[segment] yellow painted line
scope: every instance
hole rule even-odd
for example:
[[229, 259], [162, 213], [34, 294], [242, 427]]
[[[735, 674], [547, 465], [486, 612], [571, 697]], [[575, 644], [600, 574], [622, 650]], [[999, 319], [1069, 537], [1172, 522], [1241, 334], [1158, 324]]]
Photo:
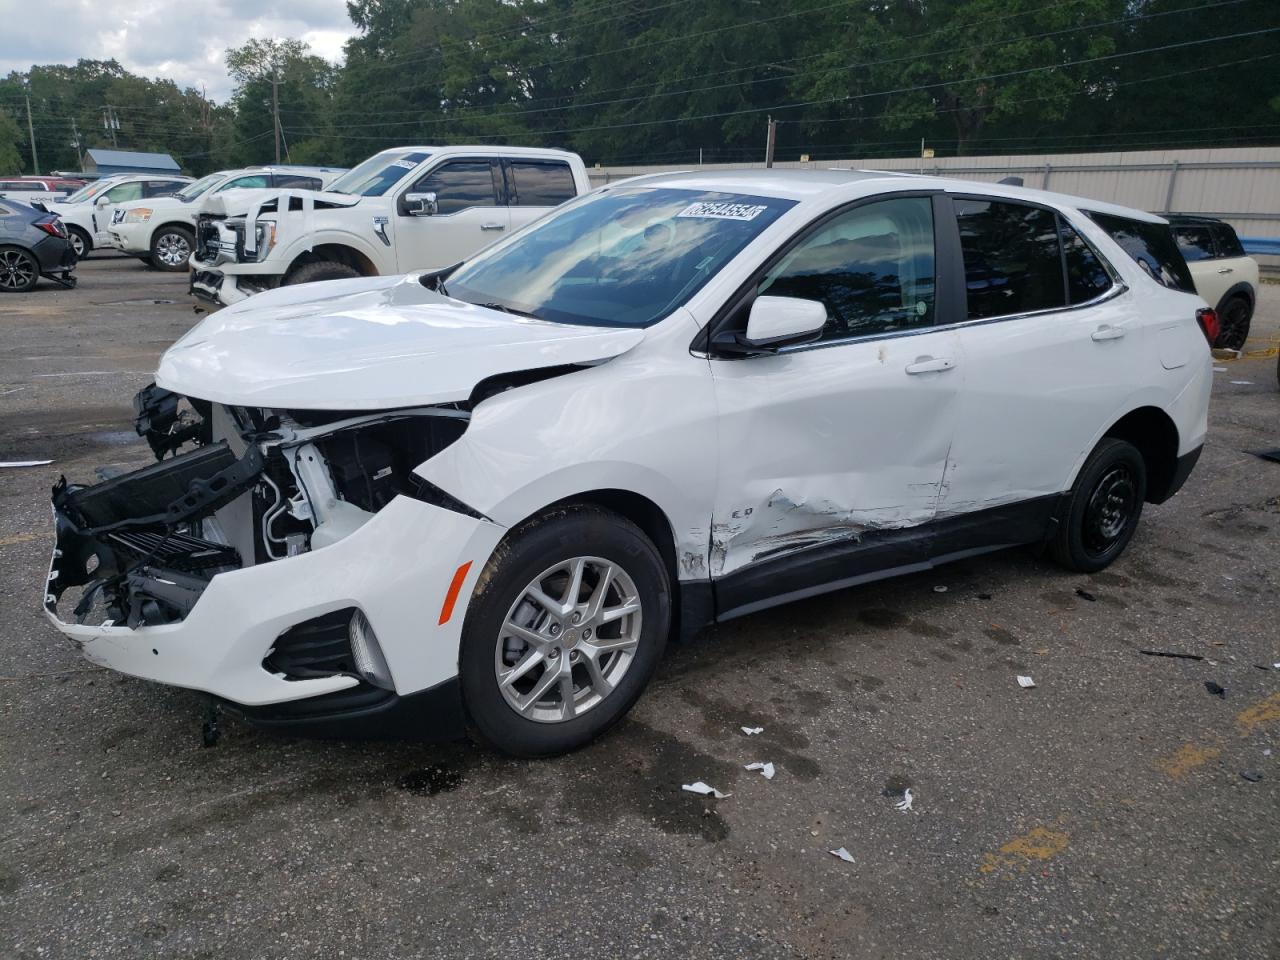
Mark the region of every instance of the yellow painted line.
[[1217, 758], [1221, 752], [1218, 748], [1201, 746], [1194, 743], [1186, 743], [1177, 751], [1171, 755], [1156, 761], [1156, 765], [1172, 778], [1181, 779], [1194, 770]]
[[1239, 713], [1237, 717], [1237, 724], [1242, 735], [1250, 734], [1260, 727], [1280, 720], [1280, 692], [1277, 692], [1256, 704]]
[[1069, 835], [1064, 831], [1055, 831], [1043, 826], [1038, 826], [1004, 844], [995, 853], [987, 852], [979, 869], [982, 874], [989, 874], [1003, 867], [1025, 870], [1034, 861], [1046, 862], [1063, 852], [1069, 844]]
[[0, 537], [0, 547], [10, 546], [39, 539], [36, 534], [23, 533], [4, 537]]

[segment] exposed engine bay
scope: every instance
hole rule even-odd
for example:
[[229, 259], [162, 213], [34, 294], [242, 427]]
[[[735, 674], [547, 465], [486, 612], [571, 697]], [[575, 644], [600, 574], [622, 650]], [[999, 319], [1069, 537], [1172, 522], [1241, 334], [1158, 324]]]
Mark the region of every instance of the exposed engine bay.
[[415, 468], [457, 440], [465, 432], [476, 397], [461, 403], [372, 412], [276, 410], [222, 405], [180, 395], [151, 384], [134, 397], [136, 433], [147, 440], [158, 462], [90, 486], [68, 484], [64, 476], [52, 491], [58, 539], [44, 605], [53, 614], [64, 592], [80, 587], [74, 610], [76, 622], [135, 627], [181, 622], [217, 574], [273, 561], [329, 546], [354, 532], [398, 496], [405, 495], [466, 513], [470, 508], [412, 474]]

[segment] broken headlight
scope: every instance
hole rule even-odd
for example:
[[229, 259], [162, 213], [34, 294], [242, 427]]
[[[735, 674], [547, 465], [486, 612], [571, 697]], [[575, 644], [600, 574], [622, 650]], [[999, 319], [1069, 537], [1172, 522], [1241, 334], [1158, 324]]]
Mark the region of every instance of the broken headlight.
[[256, 259], [261, 262], [268, 256], [276, 241], [276, 221], [258, 221], [255, 230]]

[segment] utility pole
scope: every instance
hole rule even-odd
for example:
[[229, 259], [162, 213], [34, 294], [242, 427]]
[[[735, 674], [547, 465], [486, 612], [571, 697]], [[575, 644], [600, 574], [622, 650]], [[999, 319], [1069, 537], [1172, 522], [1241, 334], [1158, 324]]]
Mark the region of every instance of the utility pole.
[[279, 116], [278, 89], [279, 83], [278, 69], [272, 76], [272, 98], [273, 120], [275, 139], [275, 163], [279, 166], [281, 157], [281, 130]]
[[777, 122], [769, 115], [768, 122], [766, 149], [766, 168], [773, 168], [776, 143]]
[[34, 174], [39, 174], [39, 167], [37, 147], [33, 126], [29, 94], [25, 95], [29, 134], [32, 156]]
[[103, 107], [104, 119], [104, 127], [110, 134], [112, 141], [113, 148], [118, 148], [117, 134], [119, 127], [119, 121], [112, 106], [108, 105]]
[[78, 130], [77, 120], [73, 117], [71, 121], [73, 132], [73, 142], [77, 156], [77, 163], [80, 165], [82, 156], [81, 139]]

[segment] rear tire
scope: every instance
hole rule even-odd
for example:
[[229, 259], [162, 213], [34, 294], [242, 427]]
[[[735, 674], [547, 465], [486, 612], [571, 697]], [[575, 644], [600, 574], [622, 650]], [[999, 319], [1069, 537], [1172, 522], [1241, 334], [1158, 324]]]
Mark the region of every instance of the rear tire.
[[473, 732], [492, 747], [519, 757], [549, 756], [577, 749], [602, 734], [630, 710], [657, 668], [671, 623], [671, 589], [667, 569], [657, 549], [638, 527], [616, 514], [592, 506], [573, 506], [553, 511], [524, 524], [499, 547], [481, 574], [467, 613], [461, 641], [460, 667], [463, 695]]
[[39, 265], [34, 255], [23, 248], [15, 246], [0, 246], [0, 293], [24, 293], [34, 289], [38, 282], [40, 275]]
[[68, 226], [69, 238], [78, 261], [84, 259], [93, 248], [92, 238], [81, 228], [74, 226]]
[[320, 261], [301, 265], [286, 276], [281, 285], [284, 286], [321, 281], [358, 278], [362, 275], [353, 268], [347, 265], [332, 261]]
[[1215, 341], [1214, 347], [1238, 351], [1244, 348], [1250, 330], [1253, 307], [1248, 298], [1242, 295], [1236, 295], [1231, 297], [1223, 307], [1220, 317], [1221, 326], [1219, 335]]
[[1094, 572], [1102, 570], [1119, 557], [1135, 533], [1142, 510], [1146, 492], [1146, 465], [1137, 447], [1125, 441], [1108, 437], [1101, 440], [1085, 462], [1072, 489], [1068, 505], [1050, 544], [1050, 551], [1055, 561], [1068, 569], [1081, 572]]
[[195, 239], [193, 230], [182, 226], [165, 226], [156, 231], [151, 242], [149, 262], [156, 269], [167, 272], [186, 272], [189, 268], [189, 260], [194, 248]]

